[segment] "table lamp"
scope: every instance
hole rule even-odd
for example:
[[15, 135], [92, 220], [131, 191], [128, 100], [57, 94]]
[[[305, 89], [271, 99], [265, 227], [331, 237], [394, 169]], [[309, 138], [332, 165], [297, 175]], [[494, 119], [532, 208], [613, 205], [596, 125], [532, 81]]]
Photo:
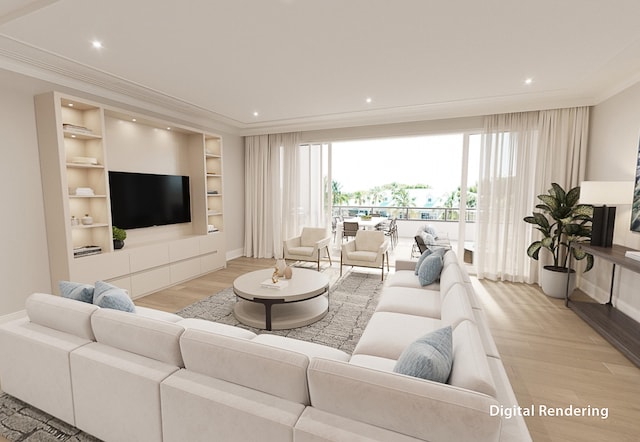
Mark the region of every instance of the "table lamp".
[[613, 242], [613, 234], [615, 223], [615, 217], [616, 209], [615, 205], [628, 204], [632, 203], [634, 183], [631, 181], [585, 181], [581, 182], [580, 203], [594, 206], [593, 211], [591, 245], [594, 246], [611, 247]]

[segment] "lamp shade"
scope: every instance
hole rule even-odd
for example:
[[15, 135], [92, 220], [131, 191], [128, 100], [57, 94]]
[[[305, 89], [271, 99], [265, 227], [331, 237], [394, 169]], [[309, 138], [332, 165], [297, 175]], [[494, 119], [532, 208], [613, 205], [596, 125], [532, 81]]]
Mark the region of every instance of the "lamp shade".
[[632, 204], [634, 189], [634, 181], [584, 181], [581, 183], [580, 196], [580, 203], [592, 205], [609, 205]]

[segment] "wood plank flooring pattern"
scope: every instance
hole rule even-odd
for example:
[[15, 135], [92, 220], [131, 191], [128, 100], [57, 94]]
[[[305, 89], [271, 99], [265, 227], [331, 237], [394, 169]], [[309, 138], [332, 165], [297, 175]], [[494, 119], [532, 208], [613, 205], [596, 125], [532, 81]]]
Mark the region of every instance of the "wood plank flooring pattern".
[[[608, 407], [609, 418], [589, 417], [527, 417], [526, 421], [535, 442], [640, 441], [640, 370], [570, 310], [565, 308], [562, 300], [547, 298], [535, 285], [517, 284], [474, 280], [474, 284], [484, 305], [492, 332], [520, 406], [525, 407], [544, 405], [551, 407]], [[137, 300], [136, 304], [174, 312], [194, 302], [231, 285], [235, 277], [249, 271], [271, 266], [275, 261], [269, 259], [238, 258], [229, 262], [227, 268]], [[409, 257], [410, 245], [395, 249], [395, 256]], [[339, 255], [329, 271], [334, 281], [339, 271]]]

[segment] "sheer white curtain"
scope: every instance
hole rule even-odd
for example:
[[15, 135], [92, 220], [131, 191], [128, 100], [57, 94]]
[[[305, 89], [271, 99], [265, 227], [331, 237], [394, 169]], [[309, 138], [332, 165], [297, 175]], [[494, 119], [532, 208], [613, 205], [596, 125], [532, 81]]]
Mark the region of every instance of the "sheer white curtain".
[[299, 179], [298, 154], [299, 134], [294, 133], [283, 134], [252, 136], [245, 138], [245, 239], [244, 252], [245, 256], [261, 258], [282, 257], [282, 239], [291, 236], [298, 231], [297, 219], [294, 215], [299, 203], [299, 187], [297, 183]]
[[538, 202], [537, 195], [546, 192], [554, 181], [566, 188], [578, 185], [584, 175], [588, 125], [589, 108], [577, 108], [486, 116], [481, 149], [481, 167], [478, 188], [477, 274], [479, 278], [532, 283], [538, 281], [539, 267], [546, 264], [541, 253], [542, 262], [531, 260], [526, 254], [526, 249], [538, 233], [530, 225], [523, 222], [523, 218], [531, 213]]

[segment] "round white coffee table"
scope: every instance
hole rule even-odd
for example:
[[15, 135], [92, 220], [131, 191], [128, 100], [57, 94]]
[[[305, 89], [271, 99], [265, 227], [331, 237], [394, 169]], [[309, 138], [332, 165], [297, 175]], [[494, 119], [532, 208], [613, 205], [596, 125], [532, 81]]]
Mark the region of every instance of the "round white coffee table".
[[234, 315], [241, 323], [257, 328], [269, 330], [277, 330], [301, 327], [316, 322], [325, 316], [328, 311], [329, 278], [322, 273], [312, 270], [294, 267], [292, 279], [280, 278], [286, 284], [280, 288], [271, 288], [262, 286], [263, 282], [270, 281], [273, 273], [273, 267], [248, 273], [234, 279], [233, 289], [238, 299], [234, 307]]

